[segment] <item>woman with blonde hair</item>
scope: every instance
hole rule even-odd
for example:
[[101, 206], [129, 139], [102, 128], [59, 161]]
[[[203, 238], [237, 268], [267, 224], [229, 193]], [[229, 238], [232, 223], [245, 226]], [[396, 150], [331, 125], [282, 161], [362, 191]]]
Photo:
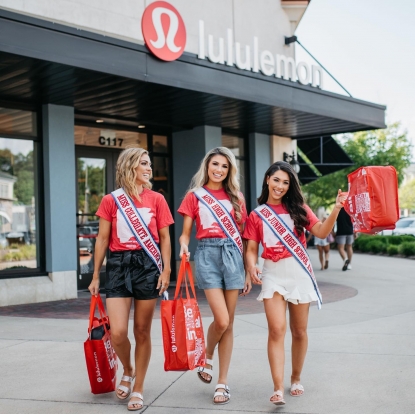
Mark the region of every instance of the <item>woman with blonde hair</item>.
[[202, 161], [199, 169], [192, 179], [189, 189], [178, 211], [184, 218], [182, 235], [180, 237], [180, 257], [185, 254], [189, 261], [190, 255], [188, 248], [193, 224], [195, 220], [198, 245], [195, 256], [196, 279], [199, 288], [204, 289], [214, 319], [208, 329], [206, 348], [206, 366], [198, 369], [198, 376], [205, 383], [211, 383], [213, 374], [213, 356], [216, 345], [218, 345], [219, 365], [219, 376], [213, 399], [213, 404], [227, 404], [230, 399], [230, 390], [227, 384], [227, 378], [233, 345], [233, 322], [239, 291], [242, 290], [241, 295], [246, 295], [251, 289], [250, 277], [245, 277], [243, 258], [243, 247], [241, 235], [247, 216], [244, 198], [239, 189], [238, 173], [235, 156], [227, 147], [217, 147], [208, 152]]
[[[169, 228], [173, 221], [167, 202], [162, 195], [151, 190], [152, 169], [148, 152], [141, 148], [130, 148], [121, 152], [117, 161], [116, 174], [117, 190], [103, 197], [96, 215], [100, 217], [99, 232], [96, 240], [93, 279], [89, 287], [91, 294], [96, 296], [99, 292], [99, 278], [100, 270], [109, 247], [109, 258], [106, 265], [106, 303], [111, 325], [111, 342], [123, 366], [124, 372], [116, 392], [117, 398], [124, 400], [131, 396], [128, 405], [128, 411], [138, 411], [144, 406], [143, 395], [144, 381], [151, 354], [151, 325], [157, 299], [168, 287], [170, 278], [170, 266], [171, 248]], [[134, 357], [135, 364], [131, 364], [131, 346], [128, 336], [128, 323], [131, 305], [134, 297], [134, 335], [136, 342]], [[131, 391], [134, 378], [135, 382]]]

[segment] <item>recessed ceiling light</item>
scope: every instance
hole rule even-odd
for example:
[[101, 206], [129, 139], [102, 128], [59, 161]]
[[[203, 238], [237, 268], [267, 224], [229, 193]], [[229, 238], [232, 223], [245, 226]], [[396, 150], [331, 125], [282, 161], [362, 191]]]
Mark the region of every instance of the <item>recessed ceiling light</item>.
[[102, 119], [98, 119], [97, 118], [96, 123], [102, 123], [105, 121]]
[[142, 129], [140, 128], [145, 128], [145, 125], [138, 125], [138, 128]]

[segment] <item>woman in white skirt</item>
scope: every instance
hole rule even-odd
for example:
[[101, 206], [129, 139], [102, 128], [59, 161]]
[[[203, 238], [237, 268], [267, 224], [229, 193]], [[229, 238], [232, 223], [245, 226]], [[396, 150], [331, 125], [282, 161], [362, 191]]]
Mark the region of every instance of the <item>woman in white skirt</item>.
[[[323, 224], [304, 202], [297, 176], [290, 164], [281, 161], [271, 165], [265, 174], [262, 187], [262, 192], [258, 200], [259, 205], [268, 209], [268, 217], [275, 217], [295, 234], [282, 244], [276, 234], [260, 214], [261, 208], [258, 208], [249, 215], [243, 237], [247, 240], [246, 259], [246, 268], [254, 284], [261, 284], [262, 288], [258, 300], [263, 301], [268, 324], [268, 355], [274, 387], [274, 391], [270, 399], [273, 404], [284, 405], [284, 339], [286, 331], [286, 311], [288, 303], [290, 328], [292, 337], [292, 366], [290, 396], [297, 397], [303, 395], [305, 388], [299, 383], [308, 345], [307, 326], [310, 303], [321, 299], [315, 279], [307, 273], [300, 263], [302, 257], [293, 257], [286, 242], [292, 246], [298, 242], [306, 246], [304, 227], [315, 236], [322, 239], [326, 238], [333, 227], [346, 196], [337, 194], [335, 207]], [[265, 259], [262, 271], [257, 267], [258, 250], [260, 242], [263, 247], [262, 258]], [[281, 227], [273, 226], [282, 232]], [[303, 262], [307, 261], [303, 254]]]

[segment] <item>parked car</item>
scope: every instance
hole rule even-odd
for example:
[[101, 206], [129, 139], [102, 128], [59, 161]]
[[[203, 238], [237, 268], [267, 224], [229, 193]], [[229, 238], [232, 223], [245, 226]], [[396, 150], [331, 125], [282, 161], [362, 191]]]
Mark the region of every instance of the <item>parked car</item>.
[[415, 237], [415, 217], [405, 217], [407, 218], [402, 218], [396, 223], [396, 227], [392, 232], [393, 235], [411, 235]]

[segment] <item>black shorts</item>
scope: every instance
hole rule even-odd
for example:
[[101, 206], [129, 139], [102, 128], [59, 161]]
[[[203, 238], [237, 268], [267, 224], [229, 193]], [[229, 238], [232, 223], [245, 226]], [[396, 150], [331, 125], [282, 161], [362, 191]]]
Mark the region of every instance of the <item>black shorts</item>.
[[106, 298], [127, 298], [132, 297], [137, 300], [147, 300], [157, 298], [160, 290], [156, 289], [160, 272], [158, 268], [144, 250], [134, 250], [132, 251], [110, 252], [109, 258], [106, 265], [106, 281], [105, 286], [106, 294]]

